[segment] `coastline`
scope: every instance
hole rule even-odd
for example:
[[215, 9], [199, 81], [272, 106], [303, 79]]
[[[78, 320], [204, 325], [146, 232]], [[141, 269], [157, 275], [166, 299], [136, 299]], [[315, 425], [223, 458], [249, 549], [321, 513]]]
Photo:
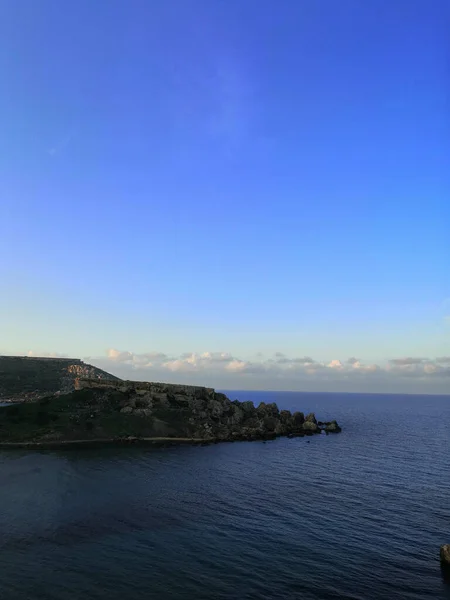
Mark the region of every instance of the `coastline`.
[[104, 446], [145, 445], [149, 446], [204, 445], [221, 442], [248, 441], [266, 441], [281, 437], [298, 437], [324, 433], [338, 433], [341, 429], [335, 420], [326, 422], [316, 420], [315, 414], [282, 410], [274, 403], [260, 402], [257, 407], [251, 402], [232, 401], [224, 394], [215, 392], [213, 388], [152, 382], [117, 381], [97, 379], [76, 379], [74, 391], [63, 394], [57, 392], [33, 402], [10, 403], [0, 409], [0, 449], [93, 448]]
[[216, 439], [178, 438], [172, 438], [166, 437], [156, 438], [138, 438], [131, 437], [127, 438], [106, 438], [67, 440], [32, 441], [14, 442], [0, 442], [0, 449], [20, 449], [29, 448], [33, 449], [72, 448], [94, 448], [106, 446], [145, 445], [161, 446], [174, 445], [198, 445], [216, 443]]
[[100, 438], [68, 440], [31, 441], [11, 442], [0, 442], [0, 450], [15, 449], [37, 449], [80, 448], [91, 448], [129, 446], [131, 445], [142, 446], [164, 447], [184, 445], [199, 446], [203, 446], [221, 443], [248, 442], [253, 442], [258, 441], [262, 442], [274, 440], [281, 437], [285, 437], [289, 439], [296, 437], [311, 437], [315, 435], [320, 435], [323, 430], [328, 435], [323, 429], [317, 432], [303, 432], [295, 434], [283, 435], [268, 434], [257, 437], [235, 436], [228, 438], [220, 438], [216, 437], [206, 438], [172, 437], [136, 437], [132, 436], [121, 438]]

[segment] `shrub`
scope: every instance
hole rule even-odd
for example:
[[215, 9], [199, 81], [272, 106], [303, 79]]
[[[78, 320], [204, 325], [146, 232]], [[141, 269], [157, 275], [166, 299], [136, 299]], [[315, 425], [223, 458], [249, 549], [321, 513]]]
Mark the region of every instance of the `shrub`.
[[48, 412], [43, 410], [39, 410], [36, 414], [36, 420], [35, 418], [36, 423], [40, 425], [44, 425], [48, 423], [50, 420], [50, 416]]

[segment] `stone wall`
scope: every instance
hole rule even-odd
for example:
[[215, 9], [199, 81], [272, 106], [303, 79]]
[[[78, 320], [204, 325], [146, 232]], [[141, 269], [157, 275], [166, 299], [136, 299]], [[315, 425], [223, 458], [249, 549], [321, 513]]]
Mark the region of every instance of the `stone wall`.
[[75, 380], [79, 378], [88, 378], [92, 380], [109, 380], [119, 381], [119, 378], [93, 366], [85, 363], [79, 359], [63, 358], [7, 356], [0, 356], [0, 401], [11, 401], [34, 400], [49, 394], [59, 392], [66, 393], [75, 389]]

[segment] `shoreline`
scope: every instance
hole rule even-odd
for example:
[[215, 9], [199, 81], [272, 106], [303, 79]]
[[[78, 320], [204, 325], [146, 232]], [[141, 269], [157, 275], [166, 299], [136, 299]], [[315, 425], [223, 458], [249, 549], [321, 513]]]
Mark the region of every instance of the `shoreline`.
[[48, 449], [65, 447], [70, 448], [90, 447], [93, 448], [105, 446], [146, 445], [160, 446], [173, 445], [197, 445], [217, 443], [217, 439], [181, 438], [170, 438], [166, 437], [154, 438], [138, 438], [130, 437], [128, 438], [99, 438], [89, 439], [67, 440], [32, 441], [14, 442], [0, 442], [0, 449], [5, 449], [44, 448]]
[[282, 435], [276, 435], [272, 434], [255, 438], [251, 438], [239, 437], [226, 439], [214, 438], [186, 438], [164, 437], [140, 437], [114, 438], [99, 438], [89, 439], [67, 440], [32, 441], [12, 442], [0, 442], [0, 450], [15, 449], [44, 449], [75, 448], [91, 448], [127, 446], [142, 446], [165, 447], [184, 445], [197, 446], [203, 446], [221, 443], [248, 442], [253, 442], [257, 441], [262, 442], [274, 440], [278, 438], [311, 437], [315, 435], [320, 435], [321, 431], [317, 432], [304, 432], [296, 434]]

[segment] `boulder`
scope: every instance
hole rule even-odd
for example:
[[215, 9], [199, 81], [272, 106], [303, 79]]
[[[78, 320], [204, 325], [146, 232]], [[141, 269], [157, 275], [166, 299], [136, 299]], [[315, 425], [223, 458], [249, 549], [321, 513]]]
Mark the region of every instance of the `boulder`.
[[264, 426], [264, 430], [268, 432], [273, 432], [276, 430], [277, 424], [277, 419], [270, 415], [264, 418], [263, 422]]
[[169, 402], [167, 397], [167, 393], [157, 392], [152, 392], [152, 397], [154, 402], [159, 404], [161, 406], [169, 406]]
[[450, 569], [450, 544], [446, 544], [441, 546], [440, 551], [440, 560], [442, 565], [449, 569]]
[[317, 425], [317, 421], [314, 413], [310, 412], [305, 418], [305, 422], [311, 422]]
[[292, 416], [289, 410], [282, 410], [279, 415], [281, 423], [286, 424], [290, 424], [292, 421]]
[[136, 408], [136, 398], [131, 397], [127, 397], [123, 399], [123, 402], [125, 406], [129, 406], [133, 408], [133, 409]]
[[[224, 413], [224, 406], [220, 400], [219, 399], [215, 399], [211, 401], [210, 401], [208, 405], [208, 411], [213, 419], [220, 419]], [[216, 397], [220, 395], [216, 394]]]
[[242, 409], [235, 405], [232, 405], [232, 410], [231, 410], [227, 420], [227, 424], [233, 427], [241, 423], [244, 417], [244, 411], [240, 410]]
[[274, 417], [278, 417], [280, 412], [278, 407], [276, 403], [270, 403], [266, 405], [265, 410], [266, 414], [267, 414]]
[[341, 429], [336, 420], [333, 420], [333, 421], [326, 423], [325, 431], [328, 433], [337, 433], [341, 432]]
[[150, 395], [146, 395], [148, 396], [141, 396], [134, 399], [134, 407], [138, 409], [149, 408], [151, 408], [152, 404], [152, 400]]
[[256, 409], [252, 401], [245, 401], [240, 405], [242, 410], [246, 413], [254, 413]]
[[287, 432], [287, 426], [280, 421], [278, 421], [275, 426], [275, 434], [278, 436], [285, 435]]
[[302, 427], [304, 431], [310, 432], [314, 432], [318, 431], [318, 424], [310, 420], [305, 420]]
[[293, 422], [295, 426], [302, 426], [305, 420], [304, 413], [302, 412], [295, 412], [292, 416]]
[[136, 408], [135, 410], [134, 408], [133, 414], [140, 416], [143, 416], [148, 417], [152, 415], [152, 410], [148, 408]]
[[129, 414], [133, 412], [133, 407], [128, 405], [124, 407], [119, 411], [124, 414]]

